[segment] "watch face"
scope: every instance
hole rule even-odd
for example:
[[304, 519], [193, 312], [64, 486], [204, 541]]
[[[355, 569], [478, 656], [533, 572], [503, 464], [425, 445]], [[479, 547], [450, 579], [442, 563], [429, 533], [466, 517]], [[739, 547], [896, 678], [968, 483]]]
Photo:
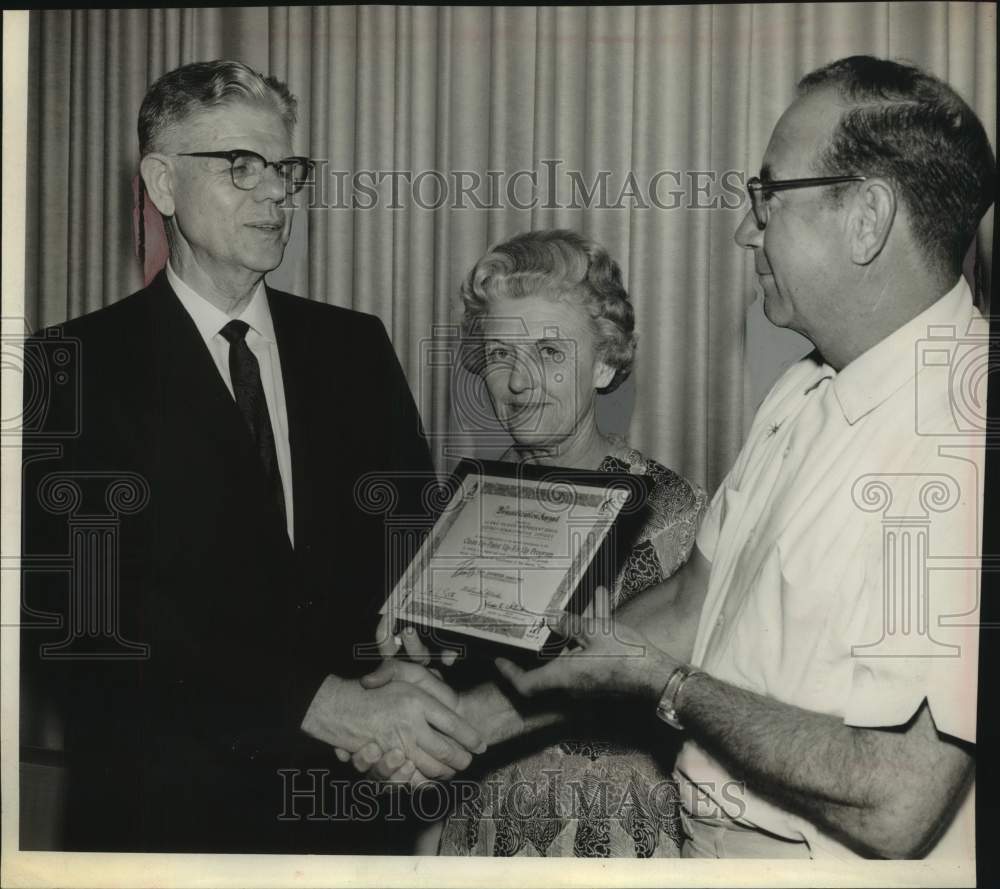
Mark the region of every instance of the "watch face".
[[679, 730], [683, 730], [683, 725], [679, 722], [676, 710], [657, 707], [657, 716], [663, 721], [675, 729]]

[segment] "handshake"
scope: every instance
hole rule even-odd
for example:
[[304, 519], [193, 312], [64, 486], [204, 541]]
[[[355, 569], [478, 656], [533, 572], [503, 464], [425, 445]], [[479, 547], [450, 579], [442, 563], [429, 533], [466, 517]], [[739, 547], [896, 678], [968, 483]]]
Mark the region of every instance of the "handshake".
[[[417, 786], [431, 779], [446, 779], [469, 767], [473, 755], [483, 753], [492, 744], [566, 720], [569, 699], [606, 695], [630, 696], [654, 706], [666, 682], [681, 662], [655, 646], [641, 631], [613, 620], [608, 592], [600, 586], [587, 613], [568, 619], [559, 631], [571, 640], [570, 647], [545, 665], [527, 671], [500, 657], [495, 661], [502, 682], [487, 682], [459, 694], [449, 687], [437, 672], [428, 668], [430, 653], [412, 628], [397, 637], [392, 632], [394, 620], [387, 615], [378, 626], [377, 639], [383, 662], [374, 672], [357, 681], [328, 676], [313, 700], [301, 727], [308, 734], [334, 747], [341, 762], [351, 761], [355, 768], [380, 780]], [[547, 694], [545, 710], [523, 708], [525, 699]], [[457, 653], [445, 651], [439, 659], [446, 666], [454, 662]]]
[[[358, 771], [384, 781], [416, 787], [432, 779], [446, 779], [469, 767], [473, 755], [485, 752], [487, 745], [481, 729], [473, 728], [470, 712], [479, 695], [459, 695], [442, 680], [439, 673], [424, 666], [431, 658], [415, 631], [407, 630], [401, 638], [392, 634], [392, 620], [387, 616], [380, 622], [377, 634], [383, 661], [374, 672], [355, 681], [328, 676], [315, 696], [300, 728], [309, 735], [333, 746], [340, 761], [351, 762]], [[447, 666], [455, 660], [455, 652], [446, 652], [441, 659]]]

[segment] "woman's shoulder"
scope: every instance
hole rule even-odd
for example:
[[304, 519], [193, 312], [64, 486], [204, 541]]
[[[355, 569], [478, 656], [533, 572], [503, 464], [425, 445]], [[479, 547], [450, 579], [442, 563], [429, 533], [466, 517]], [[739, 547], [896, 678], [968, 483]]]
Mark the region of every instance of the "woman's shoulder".
[[698, 516], [704, 508], [707, 498], [705, 491], [698, 485], [656, 460], [648, 457], [629, 445], [623, 438], [616, 437], [611, 439], [614, 446], [613, 453], [609, 454], [602, 465], [602, 469], [648, 476], [652, 483], [650, 502], [653, 523], [663, 527], [676, 521]]
[[699, 486], [660, 462], [649, 458], [620, 440], [614, 444], [614, 453], [609, 455], [601, 467], [607, 471], [618, 471], [648, 476], [652, 483], [647, 501], [644, 525], [620, 575], [617, 593], [616, 607], [636, 594], [670, 577], [690, 556], [707, 499], [705, 492]]

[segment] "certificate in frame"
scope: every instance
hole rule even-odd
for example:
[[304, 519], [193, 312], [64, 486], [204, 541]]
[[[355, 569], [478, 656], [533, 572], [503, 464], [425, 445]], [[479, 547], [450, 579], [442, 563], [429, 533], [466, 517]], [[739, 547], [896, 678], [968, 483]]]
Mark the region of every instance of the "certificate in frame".
[[487, 656], [499, 654], [521, 660], [552, 656], [568, 641], [555, 630], [564, 614], [585, 610], [598, 584], [611, 588], [640, 530], [651, 481], [646, 476], [514, 463], [463, 459], [450, 480], [451, 495], [434, 526], [381, 610], [395, 615], [397, 625], [412, 625], [437, 646]]

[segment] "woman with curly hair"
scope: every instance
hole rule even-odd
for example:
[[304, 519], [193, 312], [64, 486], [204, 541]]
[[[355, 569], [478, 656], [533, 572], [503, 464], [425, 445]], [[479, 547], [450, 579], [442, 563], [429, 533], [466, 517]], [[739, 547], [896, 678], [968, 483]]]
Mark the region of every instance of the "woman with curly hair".
[[[570, 230], [527, 231], [494, 247], [475, 264], [463, 284], [463, 364], [483, 379], [495, 416], [514, 442], [501, 459], [586, 470], [646, 475], [652, 483], [640, 530], [610, 592], [608, 606], [615, 609], [640, 592], [669, 578], [689, 558], [706, 498], [702, 489], [631, 447], [623, 437], [602, 433], [596, 421], [596, 395], [614, 390], [631, 372], [637, 342], [633, 310], [618, 266], [604, 248]], [[629, 712], [617, 713], [614, 700], [587, 711], [572, 706], [553, 720], [546, 714], [512, 730], [502, 714], [491, 746], [453, 786], [452, 814], [425, 829], [414, 850], [421, 854], [493, 856], [678, 857], [681, 837], [678, 792], [670, 772], [676, 750], [659, 740]], [[363, 772], [372, 770], [379, 778], [419, 785], [427, 781], [399, 749], [386, 751], [373, 741], [353, 756], [342, 750], [337, 754]], [[489, 723], [499, 694], [501, 715], [511, 702], [494, 677], [486, 679], [470, 668], [444, 679], [465, 689], [450, 702], [462, 713], [466, 700]], [[361, 683], [371, 689], [391, 680], [396, 670], [394, 654], [428, 664], [430, 653], [415, 633], [407, 632], [382, 653], [390, 659]], [[380, 640], [392, 638], [388, 614], [377, 632]]]
[[[604, 248], [570, 230], [526, 232], [494, 247], [477, 262], [462, 285], [466, 365], [482, 376], [497, 419], [514, 440], [503, 459], [591, 470], [649, 475], [653, 483], [641, 532], [611, 591], [612, 608], [672, 575], [688, 559], [706, 497], [702, 489], [631, 447], [624, 438], [602, 432], [596, 423], [596, 394], [615, 390], [631, 373], [637, 341], [633, 311], [617, 264]], [[678, 856], [680, 832], [670, 750], [645, 747], [632, 719], [616, 720], [610, 706], [573, 725], [574, 737], [566, 737], [567, 727], [498, 745], [480, 760], [479, 791], [452, 812], [437, 840], [437, 854], [499, 856], [522, 855], [605, 857]]]

